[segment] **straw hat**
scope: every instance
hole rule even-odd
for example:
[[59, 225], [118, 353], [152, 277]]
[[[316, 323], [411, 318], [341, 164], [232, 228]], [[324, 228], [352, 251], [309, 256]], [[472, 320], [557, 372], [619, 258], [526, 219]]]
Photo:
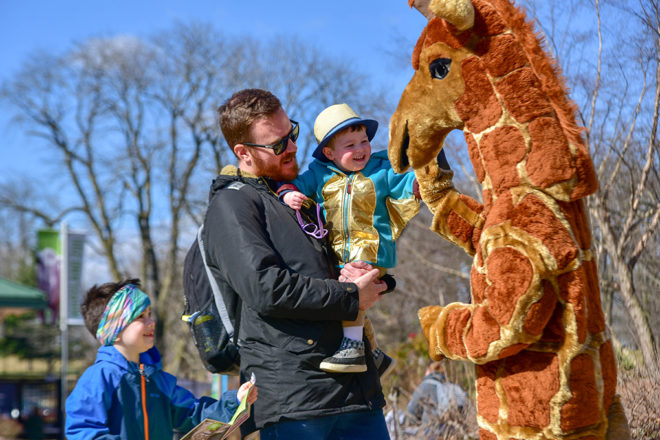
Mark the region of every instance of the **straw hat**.
[[378, 127], [378, 122], [370, 119], [361, 119], [347, 104], [343, 103], [330, 106], [323, 110], [317, 117], [314, 124], [314, 134], [317, 140], [318, 145], [313, 154], [316, 159], [327, 162], [329, 161], [322, 152], [323, 149], [334, 135], [345, 128], [355, 125], [365, 125], [366, 131], [369, 141], [373, 139]]

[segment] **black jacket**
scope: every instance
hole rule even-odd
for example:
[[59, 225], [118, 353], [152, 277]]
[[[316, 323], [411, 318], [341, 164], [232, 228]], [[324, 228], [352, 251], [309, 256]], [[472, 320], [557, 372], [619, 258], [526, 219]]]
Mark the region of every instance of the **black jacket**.
[[239, 328], [239, 337], [242, 375], [248, 377], [254, 372], [260, 395], [254, 406], [254, 422], [257, 429], [272, 423], [288, 420], [299, 420], [384, 407], [385, 403], [378, 376], [371, 357], [367, 355], [368, 371], [360, 374], [331, 374], [319, 370], [320, 361], [336, 352], [342, 338], [341, 320], [354, 320], [358, 312], [358, 294], [356, 284], [337, 282], [334, 258], [326, 243], [304, 233], [297, 222], [295, 211], [280, 202], [274, 193], [275, 183], [262, 178], [237, 177], [235, 167], [226, 167], [212, 185], [210, 202], [205, 221], [204, 234], [209, 265], [220, 287], [225, 293], [238, 295], [242, 301]]

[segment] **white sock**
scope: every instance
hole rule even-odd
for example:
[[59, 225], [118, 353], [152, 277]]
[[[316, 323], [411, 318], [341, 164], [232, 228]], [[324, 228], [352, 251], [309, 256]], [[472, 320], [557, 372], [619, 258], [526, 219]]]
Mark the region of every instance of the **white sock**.
[[349, 339], [355, 340], [358, 341], [362, 341], [363, 337], [363, 326], [351, 326], [349, 327], [343, 327], [343, 336]]

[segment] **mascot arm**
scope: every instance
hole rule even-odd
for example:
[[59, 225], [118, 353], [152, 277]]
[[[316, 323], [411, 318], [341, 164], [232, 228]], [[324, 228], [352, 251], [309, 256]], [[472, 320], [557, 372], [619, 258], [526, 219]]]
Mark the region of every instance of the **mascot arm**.
[[452, 185], [453, 171], [441, 168], [435, 161], [414, 171], [419, 184], [419, 189], [422, 199], [434, 215], [430, 229], [449, 241], [464, 249], [471, 256], [475, 254], [478, 241], [485, 220], [481, 215], [484, 206], [475, 200], [456, 191]]
[[[493, 238], [484, 240], [482, 235], [481, 251], [475, 260], [471, 277], [473, 304], [451, 303], [444, 307], [438, 306], [425, 307], [419, 311], [420, 324], [429, 343], [429, 351], [432, 358], [438, 359], [444, 356], [456, 360], [469, 360], [477, 364], [482, 364], [516, 354], [540, 339], [557, 306], [557, 296], [554, 286], [548, 279], [551, 275], [543, 258], [523, 243], [504, 239], [501, 234], [491, 234], [490, 227], [484, 234]], [[485, 262], [479, 267], [479, 261]]]

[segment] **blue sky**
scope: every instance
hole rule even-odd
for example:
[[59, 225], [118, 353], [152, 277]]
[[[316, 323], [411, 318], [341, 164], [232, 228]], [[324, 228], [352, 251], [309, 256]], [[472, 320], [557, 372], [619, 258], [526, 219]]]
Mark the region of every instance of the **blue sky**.
[[[413, 45], [426, 21], [417, 11], [408, 9], [407, 0], [335, 0], [324, 2], [311, 1], [219, 0], [190, 0], [186, 1], [164, 0], [0, 0], [0, 82], [13, 75], [31, 52], [41, 50], [59, 53], [68, 49], [75, 42], [94, 36], [106, 36], [122, 34], [145, 36], [157, 30], [168, 28], [176, 21], [206, 21], [229, 35], [249, 35], [259, 38], [267, 38], [273, 35], [296, 35], [333, 55], [347, 58], [360, 72], [369, 72], [396, 94], [401, 92], [413, 73], [410, 65], [395, 63], [388, 51], [393, 43], [401, 38]], [[8, 118], [7, 109], [0, 106], [0, 173], [7, 177], [38, 166], [40, 158], [39, 149], [31, 147], [35, 141], [27, 138]]]

